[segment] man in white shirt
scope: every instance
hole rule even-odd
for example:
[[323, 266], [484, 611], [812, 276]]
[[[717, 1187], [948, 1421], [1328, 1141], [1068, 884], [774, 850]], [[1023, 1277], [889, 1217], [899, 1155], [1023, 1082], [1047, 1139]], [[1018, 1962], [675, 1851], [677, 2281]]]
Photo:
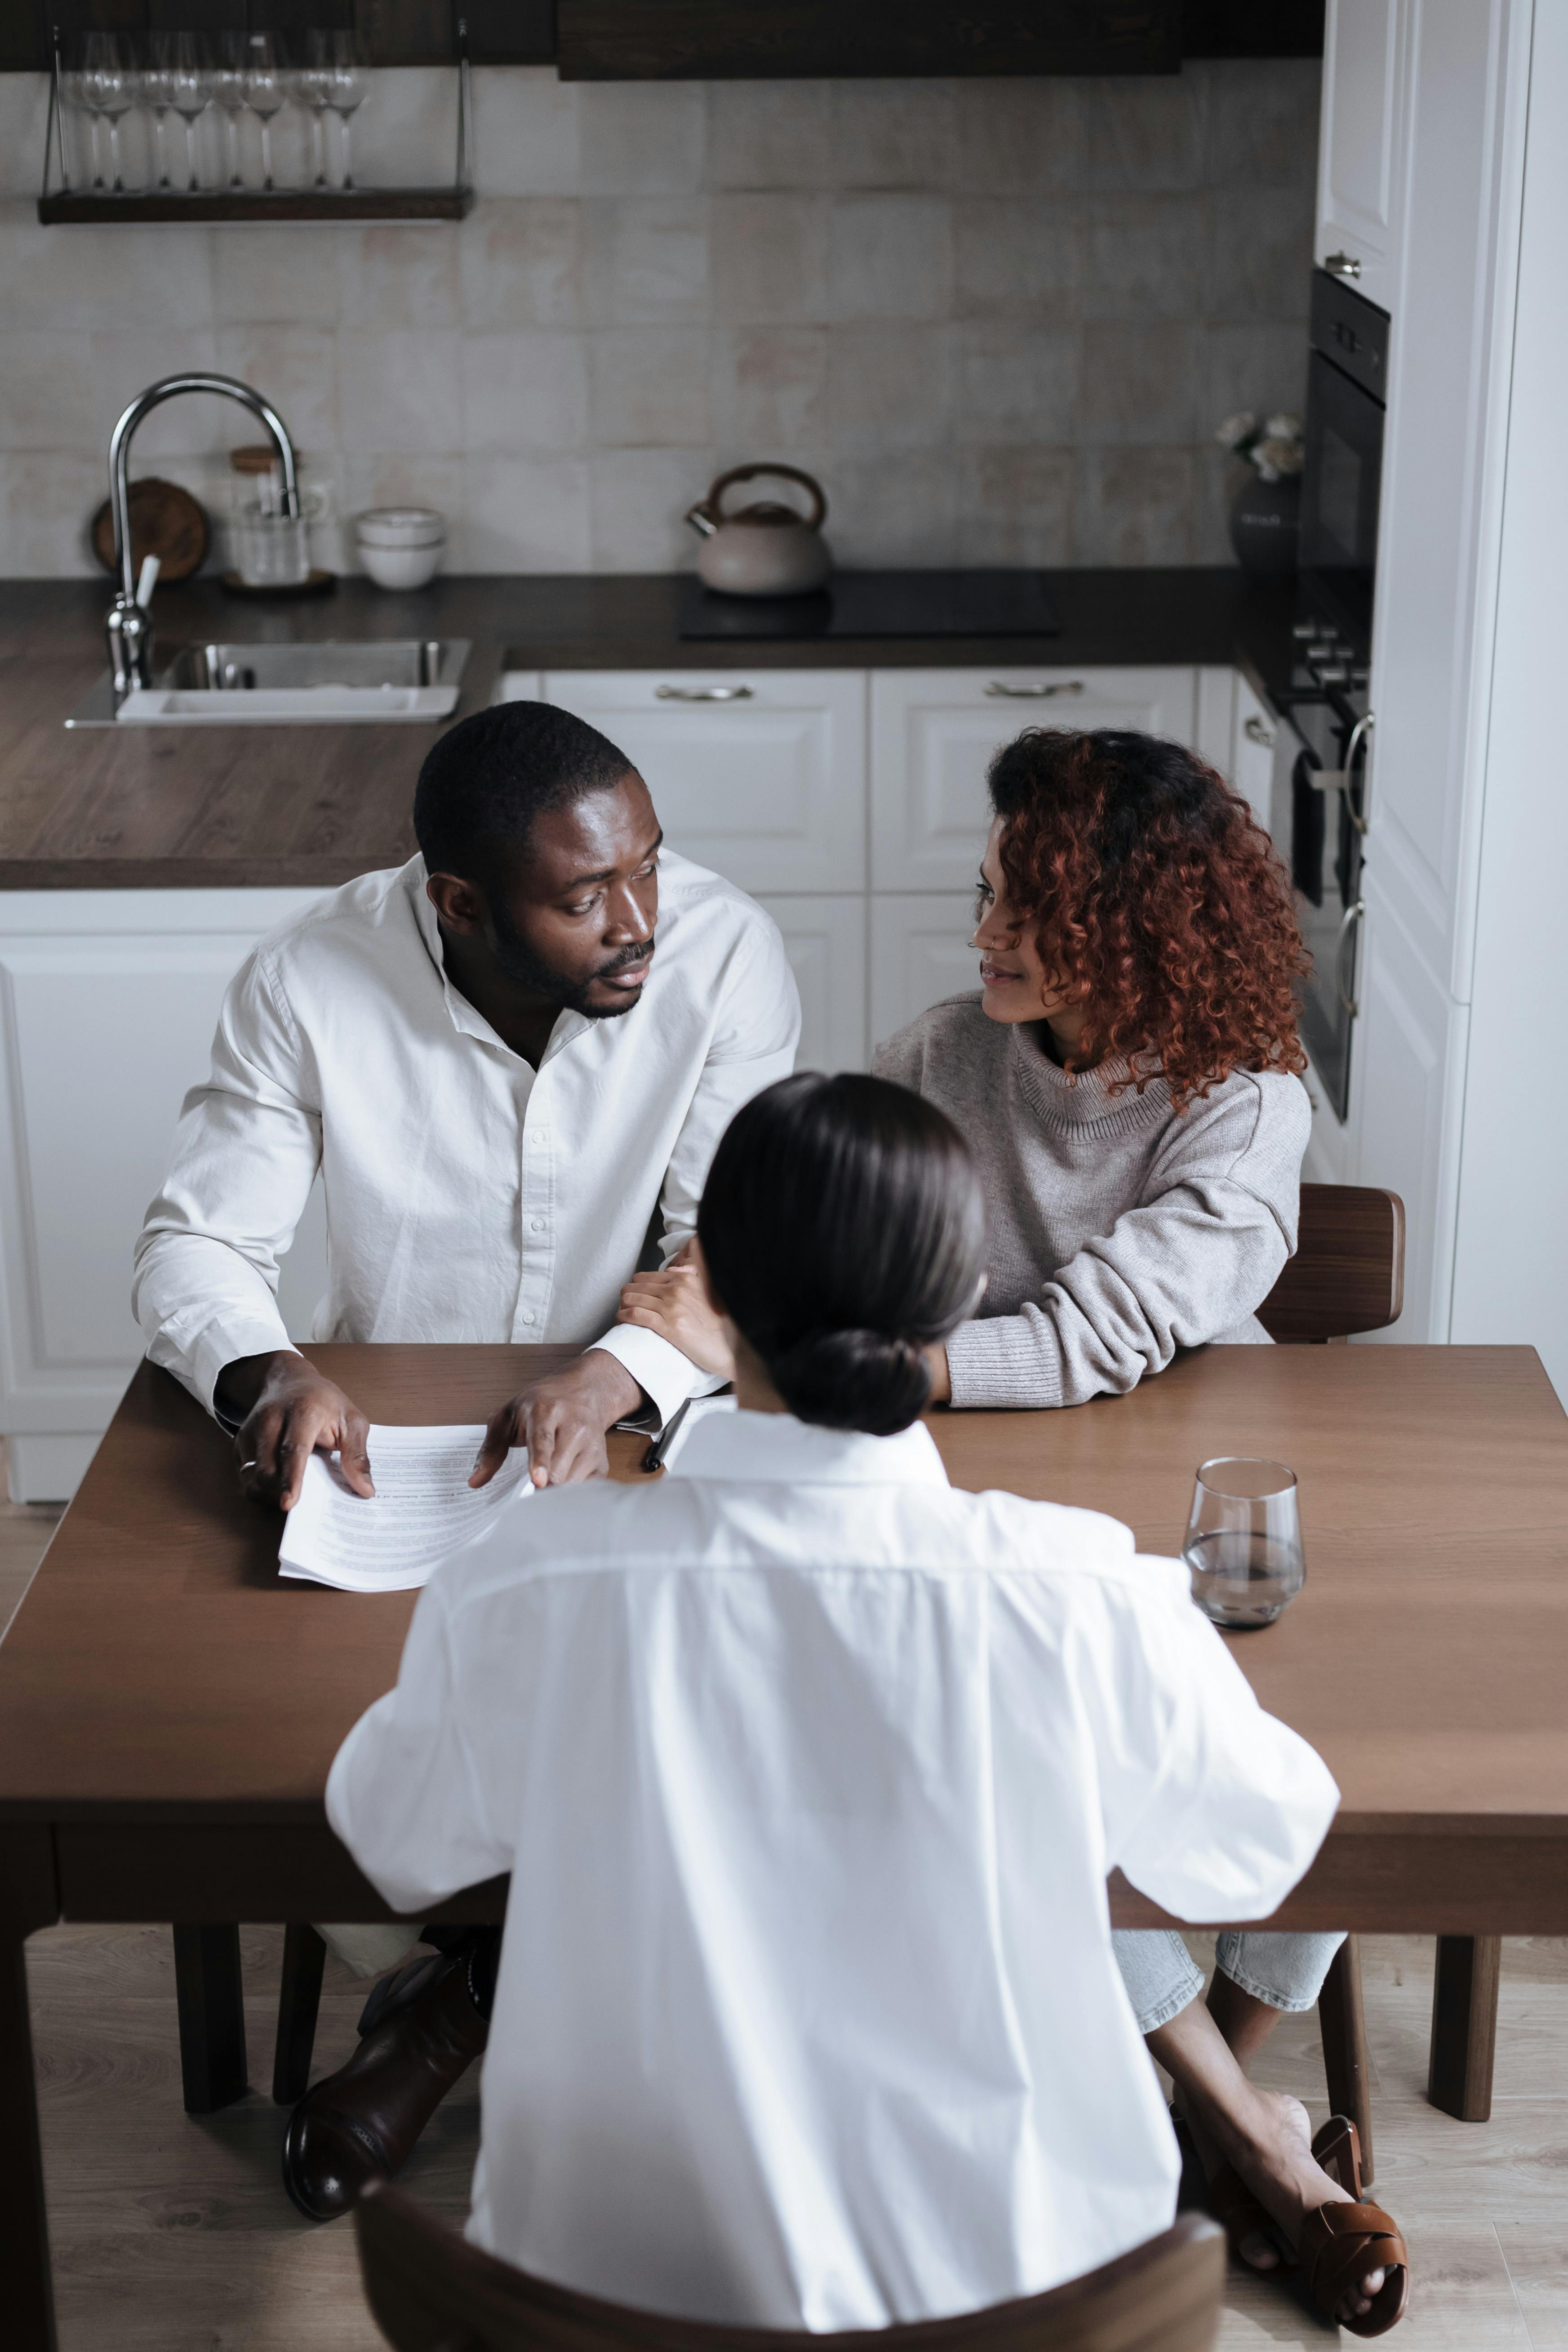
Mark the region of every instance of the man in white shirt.
[[[526, 1444], [536, 1485], [565, 1483], [604, 1470], [605, 1429], [639, 1410], [660, 1419], [712, 1381], [653, 1331], [614, 1325], [618, 1296], [651, 1235], [667, 1262], [691, 1235], [709, 1160], [735, 1109], [793, 1066], [799, 1001], [776, 927], [753, 902], [720, 877], [667, 851], [647, 786], [615, 746], [576, 717], [548, 704], [506, 703], [475, 715], [441, 737], [423, 765], [413, 815], [420, 853], [401, 869], [364, 875], [263, 941], [228, 989], [208, 1078], [186, 1097], [167, 1178], [137, 1243], [134, 1301], [151, 1354], [234, 1430], [246, 1490], [290, 1507], [312, 1448], [339, 1449], [350, 1486], [372, 1492], [364, 1414], [291, 1347], [276, 1303], [278, 1270], [319, 1172], [326, 1192], [330, 1284], [312, 1336], [356, 1341], [571, 1341], [588, 1352], [497, 1405], [474, 1475], [483, 1484], [513, 1444]], [[384, 2027], [382, 2105], [388, 2112], [429, 2020], [405, 2000]], [[425, 2067], [426, 2104], [399, 2110], [413, 2130], [473, 2052], [445, 2049]], [[358, 1931], [359, 1965], [385, 1965], [408, 1937]]]
[[1169, 2224], [1178, 2169], [1172, 2131], [1112, 1954], [1105, 1883], [1112, 1866], [1179, 1918], [1263, 1918], [1303, 1874], [1332, 1815], [1338, 1792], [1311, 1748], [1260, 1708], [1174, 1561], [1136, 1557], [1130, 1530], [1098, 1515], [952, 1487], [923, 1425], [886, 1437], [809, 1425], [773, 1406], [702, 1419], [656, 1487], [607, 1485], [517, 1499], [420, 1596], [396, 1688], [361, 1718], [331, 1771], [328, 1818], [389, 1904], [411, 1911], [507, 1870], [515, 1886], [495, 1994], [469, 2236], [489, 2252], [574, 2289], [690, 2319], [786, 2329], [866, 2329], [952, 2314], [1042, 2291], [1115, 2256]]

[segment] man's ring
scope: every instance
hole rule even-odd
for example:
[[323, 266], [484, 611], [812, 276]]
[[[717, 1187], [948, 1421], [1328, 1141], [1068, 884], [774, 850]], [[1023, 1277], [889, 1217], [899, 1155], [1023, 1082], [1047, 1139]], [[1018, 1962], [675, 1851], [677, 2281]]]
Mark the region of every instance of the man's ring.
[[251, 1470], [258, 1466], [258, 1459], [253, 1459], [240, 1462], [239, 1468], [241, 1473]]

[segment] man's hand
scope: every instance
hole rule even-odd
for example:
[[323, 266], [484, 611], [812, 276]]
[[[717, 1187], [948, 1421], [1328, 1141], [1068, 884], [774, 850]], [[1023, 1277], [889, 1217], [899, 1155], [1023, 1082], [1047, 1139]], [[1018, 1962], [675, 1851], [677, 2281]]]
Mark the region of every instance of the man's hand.
[[708, 1300], [700, 1269], [689, 1254], [692, 1244], [664, 1271], [638, 1273], [623, 1286], [616, 1321], [653, 1329], [704, 1371], [731, 1381], [734, 1376], [734, 1361], [719, 1319]]
[[368, 1424], [364, 1415], [342, 1391], [294, 1351], [280, 1351], [237, 1360], [225, 1368], [217, 1384], [217, 1402], [227, 1412], [246, 1412], [236, 1439], [242, 1491], [252, 1498], [275, 1502], [286, 1513], [298, 1499], [311, 1451], [339, 1451], [343, 1478], [353, 1491], [367, 1498], [374, 1494], [366, 1448]]
[[531, 1381], [492, 1416], [468, 1483], [475, 1487], [489, 1483], [514, 1444], [528, 1448], [530, 1475], [535, 1486], [558, 1486], [608, 1474], [605, 1433], [616, 1421], [637, 1410], [644, 1401], [641, 1386], [617, 1359], [600, 1349], [591, 1349], [576, 1363]]

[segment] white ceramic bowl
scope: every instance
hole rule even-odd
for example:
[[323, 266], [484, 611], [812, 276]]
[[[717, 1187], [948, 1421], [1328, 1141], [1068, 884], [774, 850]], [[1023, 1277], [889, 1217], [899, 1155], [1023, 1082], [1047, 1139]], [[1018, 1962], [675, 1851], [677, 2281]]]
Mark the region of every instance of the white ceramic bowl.
[[362, 543], [391, 548], [438, 544], [445, 537], [445, 518], [437, 510], [416, 508], [389, 508], [367, 510], [355, 519], [356, 536]]
[[376, 583], [387, 590], [414, 590], [426, 585], [440, 569], [445, 543], [443, 539], [430, 545], [389, 548], [359, 541], [359, 557], [364, 572]]

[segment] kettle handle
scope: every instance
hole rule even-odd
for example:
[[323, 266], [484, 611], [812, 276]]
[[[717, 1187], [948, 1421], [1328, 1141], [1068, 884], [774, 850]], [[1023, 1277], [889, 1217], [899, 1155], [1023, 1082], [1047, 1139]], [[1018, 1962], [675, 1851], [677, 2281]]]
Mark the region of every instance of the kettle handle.
[[[812, 499], [812, 513], [801, 519], [810, 530], [819, 530], [826, 518], [827, 503], [825, 493], [816, 479], [805, 471], [789, 465], [762, 462], [739, 466], [718, 477], [700, 503], [710, 517], [722, 520], [721, 496], [731, 485], [762, 477], [792, 480], [807, 490]], [[687, 519], [695, 520], [697, 509]]]

